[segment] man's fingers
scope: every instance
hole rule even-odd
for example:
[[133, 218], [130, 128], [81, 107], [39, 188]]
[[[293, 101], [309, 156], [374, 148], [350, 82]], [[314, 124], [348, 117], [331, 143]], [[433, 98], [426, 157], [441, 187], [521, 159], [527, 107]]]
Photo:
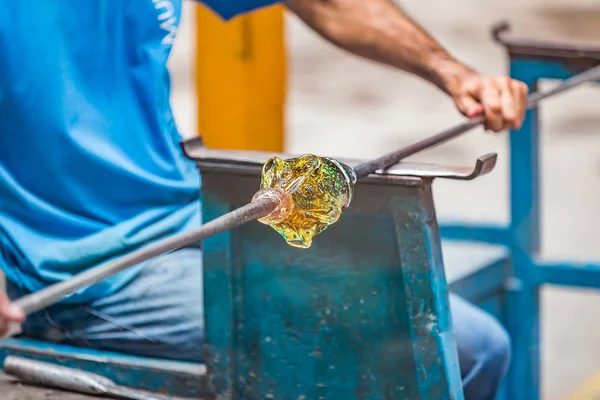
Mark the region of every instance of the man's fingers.
[[454, 101], [461, 112], [470, 118], [482, 113], [485, 117], [485, 128], [495, 132], [499, 132], [507, 128], [514, 129], [520, 129], [525, 115], [527, 103], [528, 87], [523, 83], [506, 76], [492, 78], [476, 74], [468, 77], [462, 84], [459, 91], [453, 94]]
[[519, 100], [513, 91], [512, 80], [507, 77], [502, 78], [498, 78], [497, 83], [500, 89], [502, 106], [502, 114], [504, 121], [504, 126], [508, 125], [512, 129], [517, 129], [518, 116], [520, 112], [518, 104]]
[[513, 80], [511, 84], [512, 88], [513, 96], [514, 96], [516, 109], [518, 110], [517, 119], [514, 129], [520, 129], [527, 110], [527, 104], [529, 88], [525, 83], [519, 81]]
[[8, 324], [11, 322], [16, 322], [20, 323], [24, 321], [26, 317], [24, 312], [18, 307], [11, 303], [5, 292], [0, 292], [0, 337], [3, 337], [7, 332], [10, 325]]
[[484, 109], [486, 120], [486, 128], [496, 132], [498, 132], [503, 129], [503, 125], [502, 106], [500, 92], [492, 80], [488, 80], [486, 79], [483, 84], [481, 95], [481, 103]]
[[484, 111], [482, 105], [478, 101], [468, 94], [464, 94], [455, 100], [457, 106], [460, 112], [469, 118], [472, 118], [480, 114]]
[[5, 293], [0, 293], [0, 320], [6, 319], [10, 321], [19, 322], [23, 322], [26, 317], [24, 312], [18, 307], [12, 303], [10, 301]]

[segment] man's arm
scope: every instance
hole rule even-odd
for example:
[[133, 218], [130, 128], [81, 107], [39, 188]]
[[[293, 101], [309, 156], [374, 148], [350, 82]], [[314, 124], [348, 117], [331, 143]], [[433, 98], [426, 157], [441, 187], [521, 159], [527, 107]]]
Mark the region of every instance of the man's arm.
[[309, 26], [325, 38], [337, 46], [357, 55], [413, 73], [432, 83], [451, 96], [462, 113], [470, 117], [484, 112], [487, 120], [487, 128], [496, 131], [509, 127], [518, 129], [524, 116], [527, 93], [526, 85], [506, 77], [485, 77], [457, 60], [423, 29], [389, 0], [286, 0], [287, 6]]

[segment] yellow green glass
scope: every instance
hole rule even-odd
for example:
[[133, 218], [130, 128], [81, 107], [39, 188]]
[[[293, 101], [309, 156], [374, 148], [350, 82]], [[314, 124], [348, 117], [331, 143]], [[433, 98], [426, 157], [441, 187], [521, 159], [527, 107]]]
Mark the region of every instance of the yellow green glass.
[[353, 193], [353, 188], [356, 178], [352, 169], [332, 159], [307, 154], [300, 157], [286, 160], [276, 157], [270, 159], [263, 166], [260, 189], [254, 197], [255, 199], [274, 189], [286, 193], [287, 202], [277, 212], [258, 220], [262, 223], [268, 225], [281, 234], [289, 245], [300, 248], [310, 248], [313, 238], [338, 220], [342, 213], [343, 208], [348, 207], [352, 199]]

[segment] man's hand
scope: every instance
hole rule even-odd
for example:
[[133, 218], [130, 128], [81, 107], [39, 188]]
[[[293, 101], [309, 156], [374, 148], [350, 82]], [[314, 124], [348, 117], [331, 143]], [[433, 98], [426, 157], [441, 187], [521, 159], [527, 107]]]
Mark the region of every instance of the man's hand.
[[19, 308], [13, 304], [11, 302], [5, 293], [0, 292], [0, 337], [4, 336], [7, 332], [10, 326], [10, 322], [21, 323], [24, 321], [26, 317], [23, 311]]
[[452, 57], [440, 44], [390, 0], [286, 0], [285, 4], [309, 26], [335, 45], [352, 53], [414, 74], [432, 83], [452, 97], [460, 111], [470, 117], [484, 113], [486, 118], [486, 128], [497, 132], [508, 127], [518, 130], [524, 117], [526, 102], [527, 88], [524, 84], [504, 77], [498, 78], [487, 77], [479, 74]]
[[484, 114], [486, 121], [486, 129], [498, 132], [508, 128], [513, 129], [520, 129], [525, 115], [527, 104], [528, 88], [526, 84], [508, 77], [489, 77], [472, 72], [467, 74], [448, 90], [460, 112], [470, 118]]

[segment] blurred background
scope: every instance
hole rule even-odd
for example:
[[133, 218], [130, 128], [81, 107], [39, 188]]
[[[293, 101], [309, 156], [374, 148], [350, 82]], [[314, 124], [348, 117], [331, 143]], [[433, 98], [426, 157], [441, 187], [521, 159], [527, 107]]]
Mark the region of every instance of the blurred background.
[[[287, 93], [284, 122], [284, 150], [291, 153], [313, 152], [322, 155], [369, 158], [435, 133], [461, 120], [451, 101], [435, 88], [416, 78], [354, 57], [336, 49], [310, 31], [289, 13], [285, 18], [285, 38], [287, 57]], [[542, 231], [543, 256], [576, 259], [600, 258], [600, 89], [587, 86], [544, 103], [542, 109], [542, 211], [544, 223]], [[401, 5], [458, 58], [483, 72], [494, 74], [507, 74], [507, 60], [502, 48], [491, 39], [490, 26], [502, 19], [509, 21], [515, 34], [528, 37], [595, 43], [600, 43], [600, 2], [596, 0], [507, 0], [501, 1], [479, 0], [403, 0]], [[544, 399], [572, 399], [576, 390], [600, 372], [600, 293], [550, 288], [543, 292], [542, 354]], [[478, 180], [467, 182], [437, 180], [434, 186], [439, 218], [504, 222], [508, 220], [508, 157], [506, 136], [488, 134], [480, 130], [414, 157], [415, 160], [460, 165], [472, 165], [477, 157], [490, 152], [499, 152], [499, 162], [494, 172]], [[170, 62], [172, 73], [172, 101], [177, 121], [183, 136], [195, 135], [198, 131], [197, 94], [194, 66], [196, 54], [196, 5], [187, 0], [179, 34]]]

